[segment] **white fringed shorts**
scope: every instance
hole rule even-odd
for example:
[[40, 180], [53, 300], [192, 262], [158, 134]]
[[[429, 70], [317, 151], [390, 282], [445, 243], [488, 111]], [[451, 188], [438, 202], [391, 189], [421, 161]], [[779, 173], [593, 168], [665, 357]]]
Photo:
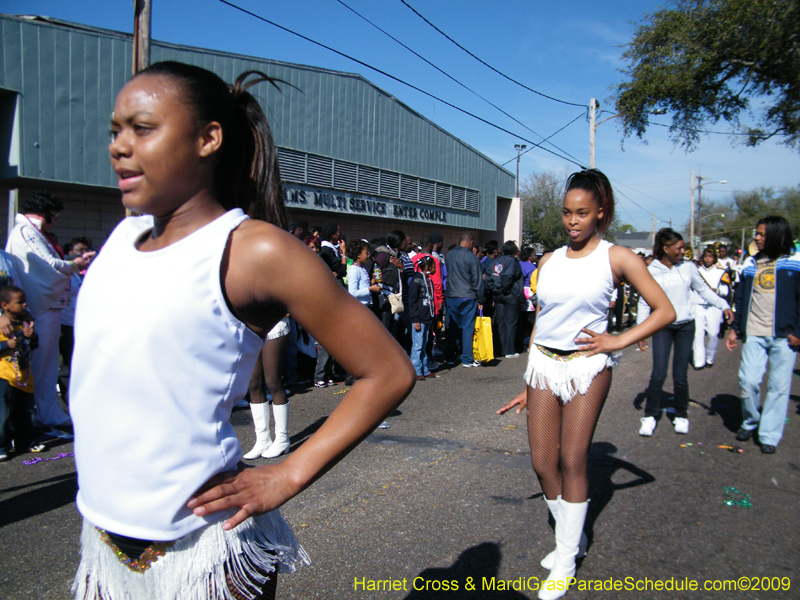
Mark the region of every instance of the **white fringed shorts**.
[[232, 530], [224, 531], [221, 525], [237, 511], [231, 511], [225, 518], [193, 532], [169, 545], [156, 543], [145, 551], [137, 565], [129, 566], [123, 563], [127, 557], [105, 541], [103, 533], [84, 518], [81, 540], [81, 560], [72, 588], [77, 600], [137, 600], [149, 599], [170, 600], [234, 600], [228, 585], [227, 577], [241, 596], [252, 600], [273, 572], [293, 572], [300, 563], [310, 564], [309, 558], [297, 541], [291, 528], [277, 509], [260, 516], [249, 518]]
[[583, 352], [577, 352], [561, 356], [533, 343], [529, 352], [527, 368], [524, 377], [526, 383], [534, 389], [549, 390], [565, 404], [577, 395], [586, 393], [594, 377], [607, 367], [611, 368], [618, 365], [620, 353], [613, 355], [604, 353], [588, 356]]
[[290, 331], [289, 322], [289, 317], [287, 316], [280, 321], [268, 332], [267, 339], [277, 339], [289, 335]]

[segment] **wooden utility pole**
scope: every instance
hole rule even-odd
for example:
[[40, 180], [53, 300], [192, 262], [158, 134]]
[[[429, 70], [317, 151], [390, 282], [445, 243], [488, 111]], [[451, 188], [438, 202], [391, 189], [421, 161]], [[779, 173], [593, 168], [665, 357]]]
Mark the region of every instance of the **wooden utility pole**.
[[134, 20], [133, 45], [133, 75], [150, 65], [151, 16], [151, 8], [152, 0], [134, 0], [134, 9], [135, 13]]
[[[134, 0], [134, 17], [132, 70], [134, 75], [149, 66], [150, 60], [151, 20], [151, 10], [152, 0]], [[125, 213], [126, 217], [132, 216], [133, 212], [126, 208]]]

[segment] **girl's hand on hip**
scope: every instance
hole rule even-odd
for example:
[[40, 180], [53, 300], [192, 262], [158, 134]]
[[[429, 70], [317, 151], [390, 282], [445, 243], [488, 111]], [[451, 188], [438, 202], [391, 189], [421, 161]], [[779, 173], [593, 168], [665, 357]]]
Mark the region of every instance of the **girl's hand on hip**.
[[618, 341], [616, 337], [606, 333], [599, 334], [584, 327], [581, 331], [590, 337], [578, 337], [573, 341], [579, 346], [578, 350], [583, 351], [591, 351], [587, 356], [592, 356], [599, 353], [606, 353], [618, 350]]
[[280, 464], [255, 467], [247, 467], [239, 471], [221, 473], [213, 477], [192, 496], [186, 505], [198, 517], [233, 508], [241, 509], [223, 524], [223, 529], [228, 530], [234, 528], [249, 517], [263, 514], [280, 506], [296, 494], [283, 473]]

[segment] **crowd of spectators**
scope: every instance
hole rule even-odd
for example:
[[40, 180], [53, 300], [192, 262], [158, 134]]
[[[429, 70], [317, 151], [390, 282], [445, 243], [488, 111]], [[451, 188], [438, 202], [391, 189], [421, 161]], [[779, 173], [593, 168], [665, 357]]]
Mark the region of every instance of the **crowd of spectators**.
[[[323, 258], [334, 277], [356, 298], [370, 309], [408, 354], [417, 368], [418, 380], [434, 377], [444, 362], [469, 368], [488, 364], [477, 360], [473, 353], [473, 339], [476, 318], [482, 312], [493, 319], [494, 356], [516, 358], [527, 346], [535, 318], [535, 283], [536, 255], [531, 247], [520, 250], [515, 240], [506, 241], [501, 247], [496, 240], [489, 240], [483, 248], [476, 245], [473, 234], [464, 231], [457, 243], [443, 253], [444, 237], [436, 231], [424, 235], [415, 242], [402, 230], [392, 230], [384, 237], [367, 240], [354, 239], [347, 242], [339, 224], [330, 223], [306, 233], [298, 223], [292, 223], [289, 230]], [[319, 388], [335, 385], [344, 379], [346, 384], [352, 384], [352, 378], [340, 371], [331, 356], [293, 321], [286, 370], [287, 385], [310, 383]]]

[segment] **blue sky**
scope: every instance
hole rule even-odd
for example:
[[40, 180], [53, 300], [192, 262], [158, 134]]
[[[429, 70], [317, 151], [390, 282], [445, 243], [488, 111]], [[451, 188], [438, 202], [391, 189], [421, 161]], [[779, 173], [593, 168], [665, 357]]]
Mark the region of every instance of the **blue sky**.
[[[505, 79], [459, 49], [398, 0], [295, 0], [289, 3], [260, 0], [230, 0], [237, 5], [397, 77], [509, 131], [505, 133], [372, 70], [258, 20], [216, 0], [153, 0], [153, 39], [214, 49], [360, 74], [484, 154], [515, 171], [516, 143], [538, 142], [578, 118], [551, 140], [560, 150], [544, 145], [558, 154], [567, 153], [586, 166], [589, 161], [589, 129], [585, 107], [594, 96], [604, 109], [612, 110], [610, 87], [622, 80], [621, 46], [630, 40], [636, 21], [663, 4], [646, 0], [603, 0], [599, 2], [511, 0], [405, 0], [426, 18], [488, 64], [529, 87], [578, 107], [543, 98]], [[703, 192], [703, 200], [725, 200], [735, 191], [765, 186], [776, 188], [799, 185], [800, 154], [771, 140], [754, 149], [743, 146], [725, 135], [704, 135], [697, 150], [689, 154], [669, 140], [666, 128], [650, 127], [645, 144], [636, 139], [623, 140], [615, 118], [597, 127], [597, 166], [609, 176], [617, 192], [620, 221], [650, 231], [655, 213], [658, 228], [672, 220], [676, 229], [688, 222], [690, 202], [690, 173], [693, 168], [711, 181], [728, 180], [726, 185], [708, 183]], [[36, 14], [131, 33], [134, 12], [131, 0], [2, 0], [0, 11], [9, 14]], [[520, 179], [549, 169], [563, 174], [578, 169], [575, 164], [536, 148], [520, 158]], [[525, 128], [429, 66], [348, 9], [343, 2], [522, 123]], [[726, 123], [707, 126], [714, 131], [728, 131]], [[654, 117], [652, 121], [669, 124], [670, 117]], [[601, 114], [598, 121], [614, 113]]]

